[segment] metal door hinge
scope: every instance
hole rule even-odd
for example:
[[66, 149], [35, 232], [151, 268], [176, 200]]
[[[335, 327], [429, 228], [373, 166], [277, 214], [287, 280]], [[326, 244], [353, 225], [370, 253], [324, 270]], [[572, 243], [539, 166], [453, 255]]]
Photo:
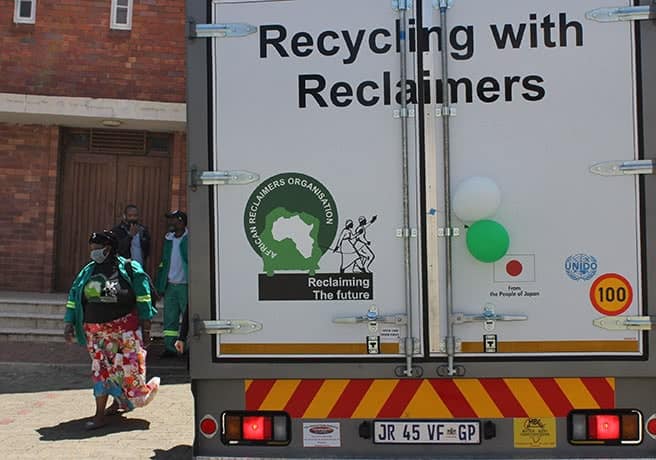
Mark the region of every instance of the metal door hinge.
[[606, 176], [636, 175], [641, 174], [646, 175], [654, 173], [654, 160], [649, 159], [643, 160], [613, 161], [598, 163], [590, 167], [590, 172], [597, 175]]
[[495, 305], [488, 303], [481, 314], [474, 314], [454, 313], [453, 320], [453, 324], [460, 324], [472, 322], [483, 322], [486, 331], [490, 331], [494, 330], [496, 321], [527, 321], [529, 316], [521, 314], [497, 314], [495, 311]]
[[202, 334], [216, 335], [217, 334], [249, 334], [262, 330], [262, 324], [251, 320], [201, 320], [199, 316], [195, 315], [193, 319], [193, 326], [194, 336], [198, 337]]
[[600, 22], [634, 21], [656, 19], [656, 4], [652, 3], [651, 5], [624, 7], [615, 7], [599, 8], [586, 12], [585, 16], [589, 20]]
[[593, 320], [593, 325], [596, 327], [607, 330], [651, 330], [656, 324], [654, 317], [648, 316], [618, 316], [612, 317], [601, 317]]
[[195, 167], [191, 167], [191, 186], [194, 191], [199, 185], [209, 186], [207, 185], [245, 185], [259, 180], [260, 176], [256, 173], [245, 171], [234, 170], [214, 171], [198, 171]]
[[191, 20], [190, 25], [190, 38], [222, 38], [243, 37], [257, 32], [257, 27], [246, 23], [228, 23], [206, 24], [197, 24]]

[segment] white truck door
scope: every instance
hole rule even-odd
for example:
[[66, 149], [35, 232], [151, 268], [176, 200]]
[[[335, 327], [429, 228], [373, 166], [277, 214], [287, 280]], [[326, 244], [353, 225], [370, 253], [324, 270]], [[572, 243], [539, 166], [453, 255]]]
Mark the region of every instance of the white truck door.
[[[637, 114], [635, 33], [631, 22], [599, 23], [585, 17], [592, 9], [632, 5], [627, 0], [503, 0], [492, 2], [456, 0], [447, 12], [449, 25], [449, 94], [452, 108], [458, 109], [450, 121], [451, 164], [450, 169], [452, 225], [460, 230], [460, 236], [451, 238], [453, 253], [453, 320], [457, 354], [489, 356], [639, 355], [644, 352], [641, 332], [613, 326], [624, 317], [642, 314], [639, 178], [630, 171], [639, 157]], [[431, 297], [431, 353], [443, 354], [448, 321], [444, 286], [446, 269], [443, 265], [429, 282]], [[430, 199], [442, 206], [445, 189], [440, 180], [444, 166], [441, 147], [442, 125], [438, 118], [426, 132], [437, 158], [434, 170], [427, 172], [428, 185], [438, 187]], [[441, 77], [440, 53], [431, 34], [432, 50], [426, 54], [432, 88]], [[425, 1], [424, 26], [429, 30], [439, 24], [439, 12]], [[429, 257], [443, 258], [445, 239], [429, 246]], [[437, 212], [427, 222], [429, 232], [444, 225], [444, 215]]]
[[[403, 38], [392, 1], [297, 0], [293, 1], [218, 1], [213, 4], [214, 23], [237, 24], [236, 31], [252, 25], [257, 31], [244, 36], [212, 39], [214, 170], [252, 172], [260, 178], [247, 184], [217, 186], [214, 195], [216, 319], [221, 320], [251, 320], [263, 326], [253, 334], [223, 334], [218, 338], [217, 357], [309, 356], [384, 357], [403, 354], [403, 338], [411, 334], [421, 346], [419, 258], [418, 254], [416, 134], [414, 119], [408, 119], [410, 229], [403, 229], [402, 113], [399, 92], [400, 67], [399, 44]], [[404, 237], [411, 238], [409, 290], [415, 321], [411, 332], [407, 330]], [[414, 78], [414, 57], [408, 57], [408, 79]], [[417, 94], [409, 93], [411, 116]], [[248, 182], [248, 172], [237, 178]]]

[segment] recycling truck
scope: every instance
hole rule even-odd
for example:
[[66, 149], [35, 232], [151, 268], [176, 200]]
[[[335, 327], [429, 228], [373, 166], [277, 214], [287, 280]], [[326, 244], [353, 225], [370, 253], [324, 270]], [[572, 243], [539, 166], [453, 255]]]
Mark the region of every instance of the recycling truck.
[[656, 145], [656, 6], [649, 1], [605, 0], [195, 0], [187, 2], [188, 142], [190, 241], [190, 369], [195, 407], [194, 457], [381, 458], [656, 458], [656, 349], [650, 337], [656, 270], [656, 183], [650, 177]]

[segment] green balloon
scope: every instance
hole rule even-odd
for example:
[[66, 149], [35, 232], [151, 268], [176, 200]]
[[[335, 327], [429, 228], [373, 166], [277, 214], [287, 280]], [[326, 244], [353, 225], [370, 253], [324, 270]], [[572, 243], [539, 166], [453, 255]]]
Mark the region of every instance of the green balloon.
[[491, 220], [481, 220], [472, 224], [467, 231], [466, 240], [467, 246], [473, 257], [482, 262], [489, 263], [495, 262], [502, 258], [508, 251], [510, 239], [507, 231], [502, 225], [495, 221]]

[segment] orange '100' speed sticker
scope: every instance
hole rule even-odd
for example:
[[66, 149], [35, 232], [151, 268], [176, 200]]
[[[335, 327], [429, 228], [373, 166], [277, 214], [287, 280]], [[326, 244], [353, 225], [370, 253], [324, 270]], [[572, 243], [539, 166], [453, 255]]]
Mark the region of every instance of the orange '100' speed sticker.
[[619, 315], [626, 311], [631, 305], [633, 297], [633, 291], [631, 285], [627, 279], [620, 275], [615, 273], [607, 273], [596, 278], [590, 289], [590, 300], [595, 309], [604, 315], [613, 316]]

